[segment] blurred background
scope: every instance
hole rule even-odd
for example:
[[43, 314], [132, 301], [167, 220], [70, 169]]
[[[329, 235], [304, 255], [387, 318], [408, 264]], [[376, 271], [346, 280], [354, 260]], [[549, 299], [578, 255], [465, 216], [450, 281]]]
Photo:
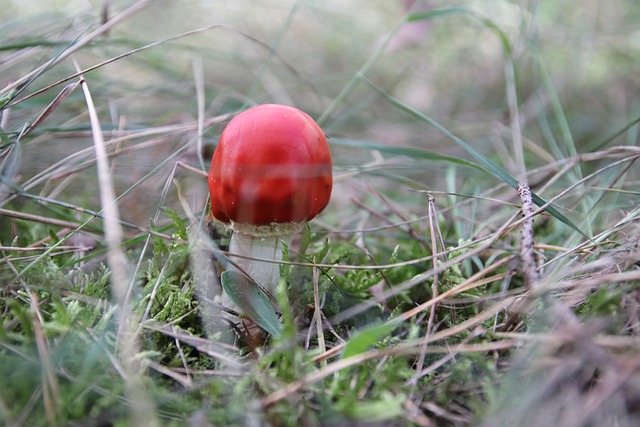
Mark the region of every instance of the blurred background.
[[[324, 0], [150, 1], [1, 1], [0, 8], [2, 50], [0, 61], [0, 87], [7, 87], [79, 42], [85, 46], [4, 94], [19, 102], [4, 111], [2, 130], [15, 134], [34, 121], [66, 84], [76, 82], [77, 77], [25, 100], [18, 100], [73, 74], [152, 43], [159, 44], [128, 55], [85, 74], [108, 141], [124, 219], [140, 224], [146, 223], [159, 204], [159, 194], [179, 161], [205, 172], [219, 134], [230, 115], [250, 105], [275, 102], [298, 106], [317, 120], [330, 138], [337, 180], [334, 201], [326, 214], [360, 209], [352, 203], [372, 189], [423, 204], [422, 196], [406, 192], [408, 188], [450, 191], [478, 187], [478, 171], [446, 161], [433, 161], [402, 149], [411, 147], [470, 160], [464, 150], [441, 132], [388, 101], [390, 97], [435, 120], [515, 176], [522, 173], [512, 131], [513, 113], [517, 113], [527, 171], [581, 152], [596, 150], [603, 144], [636, 144], [637, 129], [612, 142], [606, 140], [639, 115], [640, 8], [635, 0], [479, 1]], [[12, 170], [18, 182], [31, 185], [41, 194], [87, 206], [96, 196], [92, 143], [85, 100], [78, 87], [22, 142], [19, 165]], [[195, 211], [203, 208], [207, 195], [204, 179], [197, 174], [179, 169], [184, 195]], [[91, 36], [106, 21], [111, 27]], [[510, 89], [517, 102], [509, 104]]]

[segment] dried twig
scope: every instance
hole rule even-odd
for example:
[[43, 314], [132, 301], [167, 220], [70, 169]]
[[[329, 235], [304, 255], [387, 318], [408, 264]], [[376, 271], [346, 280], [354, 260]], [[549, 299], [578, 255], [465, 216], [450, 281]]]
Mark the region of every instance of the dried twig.
[[522, 270], [527, 288], [532, 288], [537, 282], [539, 278], [534, 253], [534, 233], [533, 228], [534, 216], [534, 208], [531, 191], [529, 187], [526, 183], [521, 182], [516, 187], [522, 203], [522, 214], [523, 218], [521, 226], [521, 254]]

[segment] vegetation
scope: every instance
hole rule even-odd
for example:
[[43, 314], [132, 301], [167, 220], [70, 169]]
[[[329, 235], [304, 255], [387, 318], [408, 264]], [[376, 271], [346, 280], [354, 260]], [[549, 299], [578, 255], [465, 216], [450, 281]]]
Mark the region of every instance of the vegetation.
[[[403, 2], [381, 1], [95, 1], [0, 1], [5, 14], [0, 45], [0, 424], [11, 426], [415, 425], [420, 426], [635, 426], [640, 424], [640, 285], [639, 85], [635, 64], [640, 51], [640, 11], [633, 0], [599, 1], [458, 0]], [[229, 232], [209, 215], [206, 175], [219, 133], [231, 117], [249, 106], [270, 102], [294, 105], [315, 117], [328, 136], [334, 162], [334, 189], [331, 204], [286, 250], [277, 295], [281, 314], [261, 306], [254, 321], [274, 333], [230, 327], [215, 299], [232, 255], [226, 251]], [[275, 330], [265, 324], [277, 313]]]

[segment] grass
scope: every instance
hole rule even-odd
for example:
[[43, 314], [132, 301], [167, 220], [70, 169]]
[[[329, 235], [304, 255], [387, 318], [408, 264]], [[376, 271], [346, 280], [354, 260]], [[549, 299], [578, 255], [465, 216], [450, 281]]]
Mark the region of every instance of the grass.
[[[601, 2], [471, 1], [420, 2], [407, 11], [401, 2], [267, 1], [210, 5], [200, 2], [22, 2], [0, 2], [6, 13], [0, 46], [0, 278], [0, 423], [9, 426], [201, 425], [636, 426], [640, 421], [639, 263], [638, 82], [633, 69], [638, 52], [638, 12], [632, 0], [604, 7]], [[233, 256], [227, 252], [228, 230], [208, 217], [206, 171], [223, 124], [247, 106], [268, 102], [294, 104], [316, 118], [328, 135], [334, 161], [334, 191], [331, 204], [288, 248], [276, 299], [283, 308], [272, 334], [230, 329], [215, 301], [222, 273]]]

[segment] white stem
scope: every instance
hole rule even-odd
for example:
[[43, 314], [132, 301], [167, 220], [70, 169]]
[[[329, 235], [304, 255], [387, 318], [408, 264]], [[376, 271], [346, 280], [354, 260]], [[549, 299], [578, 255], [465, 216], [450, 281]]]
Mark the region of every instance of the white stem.
[[234, 261], [257, 283], [268, 293], [273, 296], [275, 295], [276, 287], [280, 277], [280, 264], [272, 262], [261, 262], [256, 259], [266, 259], [277, 261], [281, 261], [283, 253], [283, 243], [290, 247], [292, 239], [292, 234], [269, 236], [254, 236], [235, 232], [232, 237], [230, 244], [230, 252], [250, 257], [255, 259], [237, 258]]
[[[280, 278], [280, 264], [276, 262], [270, 262], [258, 261], [262, 259], [277, 261], [281, 261], [283, 252], [283, 243], [290, 247], [293, 234], [289, 234], [265, 236], [257, 236], [236, 231], [232, 234], [229, 249], [229, 253], [243, 256], [243, 258], [231, 256], [230, 259], [235, 264], [266, 292], [270, 300], [274, 301], [277, 284]], [[222, 300], [222, 304], [237, 311], [240, 311], [223, 292]], [[274, 308], [278, 308], [274, 302]]]

